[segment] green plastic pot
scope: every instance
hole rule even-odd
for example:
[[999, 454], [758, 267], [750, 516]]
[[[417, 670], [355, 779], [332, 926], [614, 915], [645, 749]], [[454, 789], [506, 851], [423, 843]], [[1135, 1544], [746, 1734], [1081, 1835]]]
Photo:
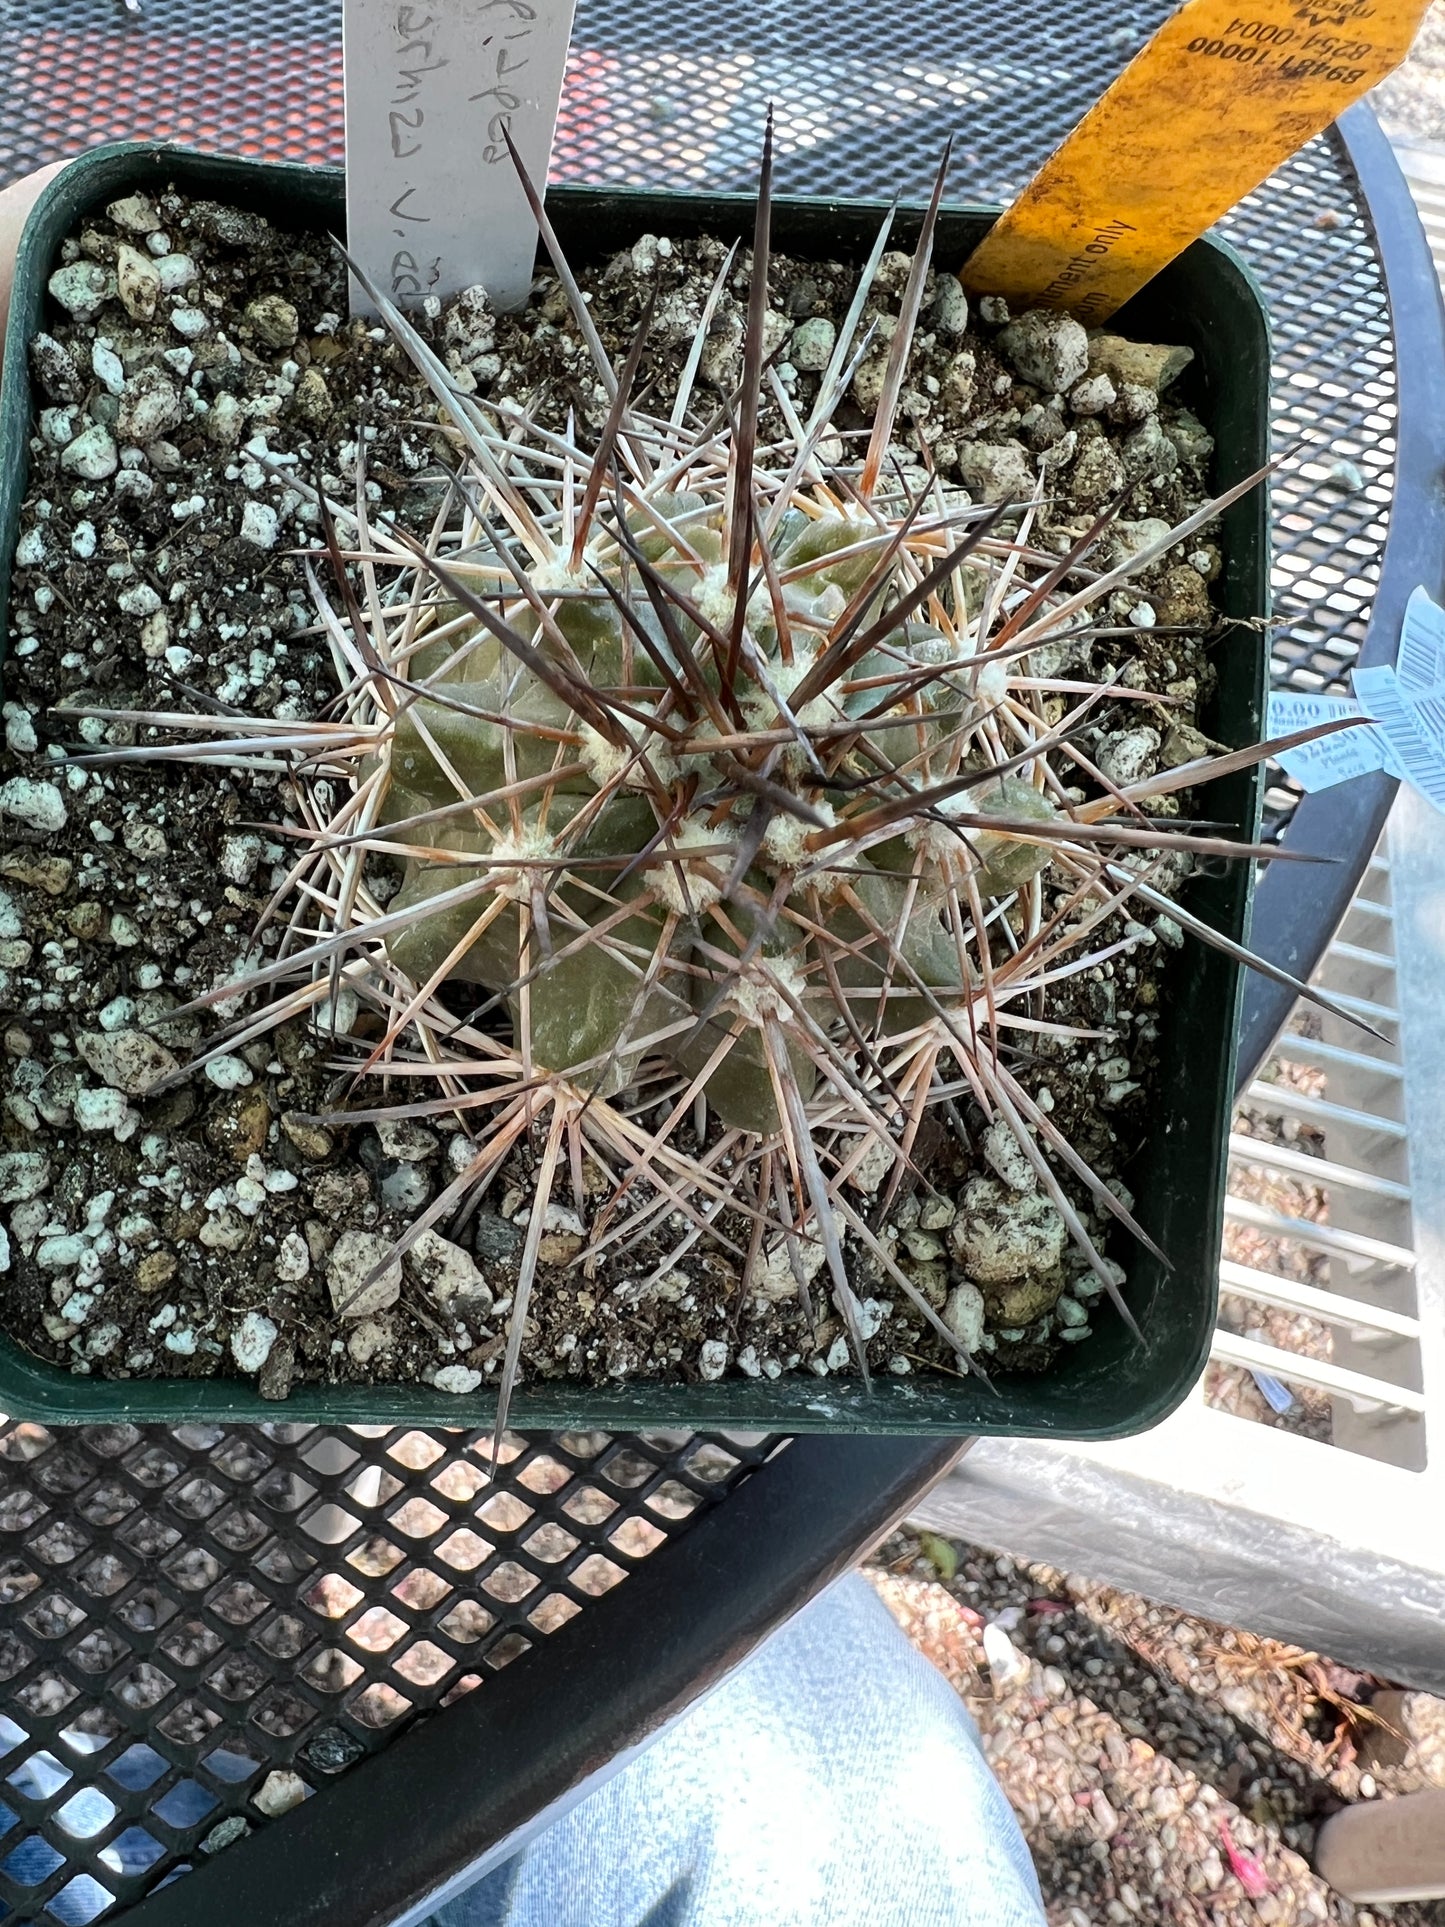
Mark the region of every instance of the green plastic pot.
[[[1212, 948], [1188, 939], [1165, 983], [1161, 1073], [1149, 1143], [1126, 1173], [1141, 1224], [1173, 1261], [1167, 1269], [1138, 1248], [1118, 1248], [1142, 1342], [1106, 1311], [1096, 1332], [1043, 1376], [1001, 1375], [990, 1390], [975, 1378], [882, 1376], [868, 1392], [859, 1381], [796, 1374], [773, 1381], [741, 1378], [702, 1384], [523, 1382], [510, 1417], [517, 1428], [605, 1427], [1008, 1435], [1092, 1439], [1129, 1435], [1155, 1425], [1179, 1403], [1202, 1369], [1214, 1324], [1228, 1125], [1233, 1096], [1240, 969]], [[88, 212], [126, 193], [177, 184], [186, 191], [256, 210], [281, 226], [341, 233], [345, 219], [341, 172], [266, 164], [136, 143], [95, 149], [60, 173], [38, 201], [20, 242], [9, 320], [10, 353], [0, 387], [0, 617], [5, 612], [34, 408], [23, 344], [45, 323], [46, 282], [62, 242]], [[12, 1416], [56, 1422], [296, 1421], [424, 1425], [485, 1423], [494, 1407], [490, 1384], [463, 1398], [420, 1385], [300, 1385], [283, 1405], [262, 1400], [252, 1384], [233, 1379], [79, 1377], [32, 1357], [0, 1330], [0, 1409]], [[1259, 469], [1267, 459], [1270, 347], [1260, 292], [1238, 256], [1217, 240], [1198, 240], [1118, 316], [1117, 328], [1140, 339], [1186, 343], [1197, 353], [1183, 390], [1217, 439], [1216, 478], [1221, 489]], [[1268, 507], [1263, 486], [1226, 512], [1220, 602], [1239, 623], [1218, 644], [1219, 688], [1201, 723], [1214, 738], [1236, 745], [1258, 740], [1262, 722], [1268, 601]], [[558, 187], [548, 196], [551, 216], [574, 261], [607, 255], [645, 231], [747, 238], [753, 225], [751, 199]], [[774, 206], [774, 246], [790, 255], [862, 259], [877, 233], [882, 203], [781, 199]], [[1189, 885], [1187, 907], [1238, 941], [1246, 936], [1253, 870], [1237, 863]], [[1257, 833], [1261, 776], [1250, 770], [1209, 786], [1208, 813], [1243, 838]], [[998, 211], [965, 207], [940, 214], [934, 258], [960, 264]], [[905, 240], [919, 213], [904, 210], [897, 229]]]

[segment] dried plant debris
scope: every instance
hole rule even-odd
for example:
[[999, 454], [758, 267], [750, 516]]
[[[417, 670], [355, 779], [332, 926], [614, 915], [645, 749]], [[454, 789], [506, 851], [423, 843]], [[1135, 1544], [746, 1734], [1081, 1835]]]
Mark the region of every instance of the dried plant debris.
[[1180, 816], [1219, 747], [1201, 734], [1220, 560], [1207, 431], [1174, 394], [1188, 355], [965, 299], [956, 279], [881, 239], [865, 265], [768, 258], [766, 196], [753, 249], [650, 235], [598, 267], [540, 273], [525, 312], [495, 316], [479, 290], [384, 326], [344, 320], [344, 269], [326, 240], [172, 191], [118, 200], [64, 247], [49, 330], [30, 347], [39, 411], [13, 580], [1, 869], [8, 1329], [36, 1354], [101, 1375], [245, 1373], [279, 1399], [297, 1379], [419, 1381], [464, 1393], [486, 1383], [1046, 1366], [1118, 1291], [1132, 1218], [1120, 1172], [1146, 1131], [1162, 972], [1193, 922], [1175, 898], [1194, 861], [1225, 846]]

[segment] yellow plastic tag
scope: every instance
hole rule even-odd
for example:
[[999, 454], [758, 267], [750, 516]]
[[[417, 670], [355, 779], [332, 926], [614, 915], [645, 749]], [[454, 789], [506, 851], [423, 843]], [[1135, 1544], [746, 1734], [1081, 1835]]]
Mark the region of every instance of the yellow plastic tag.
[[1101, 98], [969, 258], [962, 277], [970, 292], [1003, 294], [1016, 304], [1066, 309], [1090, 326], [1100, 323], [1296, 150], [1401, 62], [1429, 7], [1424, 0], [1186, 0]]

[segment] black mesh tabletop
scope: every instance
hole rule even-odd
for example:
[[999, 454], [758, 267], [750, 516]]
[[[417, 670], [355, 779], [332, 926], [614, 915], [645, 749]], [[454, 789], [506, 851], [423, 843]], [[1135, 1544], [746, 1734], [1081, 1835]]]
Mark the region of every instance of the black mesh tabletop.
[[[553, 1653], [589, 1654], [595, 1678], [687, 1677], [690, 1626], [714, 1671], [739, 1653], [940, 1468], [939, 1448], [875, 1441], [511, 1437], [496, 1466], [483, 1436], [464, 1431], [90, 1427], [64, 1434], [16, 1422], [0, 1433], [0, 1918], [80, 1924], [139, 1899], [230, 1848], [237, 1870], [256, 1864], [256, 1831], [280, 1841], [402, 1751], [495, 1698], [520, 1722], [528, 1700], [563, 1705]], [[1082, 0], [978, 0], [883, 10], [854, 1], [580, 0], [553, 166], [554, 179], [685, 189], [748, 189], [768, 102], [777, 114], [779, 191], [922, 197], [953, 133], [952, 197], [1007, 200], [1171, 9], [1155, 0], [1101, 9]], [[1417, 580], [1440, 590], [1439, 408], [1425, 400], [1445, 372], [1436, 284], [1397, 175], [1367, 109], [1354, 109], [1341, 128], [1313, 141], [1223, 224], [1263, 285], [1275, 330], [1274, 679], [1305, 690], [1341, 689], [1357, 656], [1388, 657], [1404, 596]], [[340, 9], [335, 0], [139, 0], [31, 0], [0, 12], [0, 180], [98, 142], [141, 137], [315, 164], [341, 161]], [[1390, 785], [1358, 785], [1348, 806], [1272, 791], [1274, 825], [1340, 858], [1331, 888], [1343, 907], [1373, 844]], [[1307, 973], [1329, 936], [1330, 909], [1276, 893], [1273, 871], [1261, 892], [1256, 939]], [[594, 1704], [584, 1767], [637, 1735]], [[808, 1555], [780, 1541], [785, 1513], [755, 1497], [792, 1465], [792, 1535]], [[329, 1917], [295, 1866], [289, 1920]], [[184, 1888], [142, 1904], [137, 1919], [170, 1921]], [[367, 1904], [367, 1921], [404, 1914], [396, 1894]]]
[[282, 1424], [250, 1429], [91, 1426], [58, 1433], [20, 1422], [0, 1433], [0, 1825], [0, 1899], [6, 1918], [81, 1923], [175, 1875], [322, 1788], [416, 1717], [467, 1693], [524, 1655], [615, 1586], [765, 1457], [770, 1441], [612, 1439], [602, 1433], [508, 1438], [494, 1469], [489, 1434], [358, 1427], [340, 1433]]

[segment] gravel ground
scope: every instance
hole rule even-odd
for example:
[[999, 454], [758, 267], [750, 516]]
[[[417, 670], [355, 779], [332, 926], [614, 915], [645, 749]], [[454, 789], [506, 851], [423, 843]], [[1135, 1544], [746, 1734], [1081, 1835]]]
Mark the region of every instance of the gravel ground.
[[[1343, 1803], [1445, 1782], [1445, 1747], [1386, 1766], [1394, 1733], [1367, 1704], [1383, 1683], [1294, 1648], [1202, 1620], [1039, 1566], [1026, 1566], [972, 1546], [905, 1530], [882, 1547], [867, 1574], [907, 1635], [953, 1684], [979, 1723], [988, 1757], [1022, 1825], [1038, 1869], [1050, 1927], [1107, 1927], [1139, 1920], [1165, 1927], [1237, 1927], [1244, 1922], [1445, 1927], [1445, 1902], [1358, 1908], [1331, 1892], [1308, 1868], [1317, 1824]], [[984, 1655], [984, 1627], [999, 1624], [1014, 1651], [993, 1668]], [[1417, 1717], [1445, 1732], [1445, 1704], [1412, 1695]], [[1230, 1841], [1244, 1860], [1252, 1896], [1230, 1866]]]

